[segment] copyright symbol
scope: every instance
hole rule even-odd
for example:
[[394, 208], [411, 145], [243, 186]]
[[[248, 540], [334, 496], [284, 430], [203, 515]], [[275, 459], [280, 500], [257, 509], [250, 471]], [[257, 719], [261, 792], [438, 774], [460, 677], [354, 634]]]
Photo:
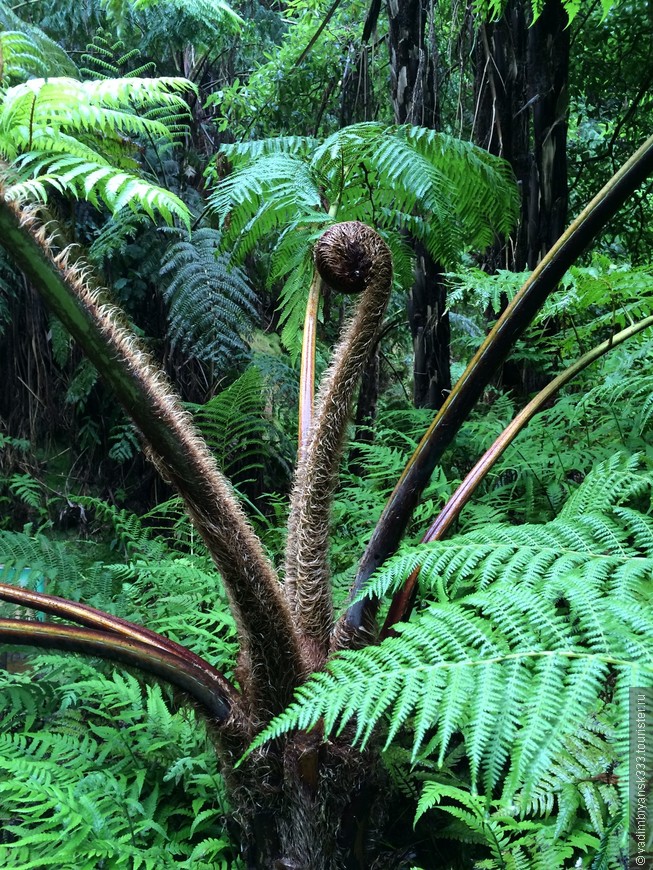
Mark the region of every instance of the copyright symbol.
[[635, 859], [635, 863], [638, 865], [643, 865], [645, 860], [644, 856], [636, 856]]

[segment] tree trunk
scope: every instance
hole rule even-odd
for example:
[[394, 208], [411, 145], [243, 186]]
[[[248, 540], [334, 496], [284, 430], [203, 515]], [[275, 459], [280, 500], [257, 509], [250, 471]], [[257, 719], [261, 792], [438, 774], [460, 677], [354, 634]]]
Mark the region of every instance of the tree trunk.
[[[490, 273], [502, 268], [517, 271], [534, 268], [566, 228], [568, 193], [566, 143], [567, 121], [567, 91], [569, 67], [569, 33], [566, 14], [559, 0], [548, 0], [534, 24], [529, 0], [509, 0], [502, 18], [496, 23], [481, 25], [476, 48], [475, 103], [477, 107], [474, 132], [475, 141], [492, 153], [502, 156], [511, 164], [521, 191], [520, 222], [508, 243], [499, 243], [484, 254], [483, 265]], [[529, 366], [518, 366], [508, 360], [500, 374], [503, 387], [527, 394], [541, 383], [541, 374]]]
[[[438, 59], [430, 4], [422, 0], [388, 0], [390, 61], [391, 67], [392, 97], [396, 123], [414, 124], [435, 129], [440, 127], [437, 81]], [[408, 307], [409, 319], [414, 348], [414, 402], [417, 407], [440, 408], [451, 386], [449, 344], [449, 323], [446, 308], [446, 291], [440, 266], [421, 245], [415, 244], [416, 262], [415, 280], [409, 296]]]
[[532, 104], [534, 156], [531, 166], [527, 261], [529, 268], [534, 268], [566, 228], [568, 195], [566, 140], [568, 120], [569, 31], [567, 17], [560, 0], [548, 0], [540, 16], [528, 32], [528, 72], [529, 100]]
[[409, 297], [408, 310], [414, 349], [414, 373], [413, 396], [415, 407], [439, 409], [443, 404], [451, 388], [450, 361], [449, 355], [450, 339], [449, 317], [446, 308], [446, 288], [440, 267], [432, 259], [422, 244], [416, 242], [415, 249], [417, 259], [414, 283]]
[[392, 855], [378, 856], [378, 846], [385, 816], [380, 777], [381, 766], [373, 749], [362, 753], [340, 740], [324, 743], [315, 732], [297, 734], [284, 738], [256, 753], [235, 774], [235, 780], [228, 776], [240, 830], [233, 834], [244, 843], [243, 853], [248, 870], [366, 870], [374, 865], [390, 869], [396, 864]]
[[488, 269], [507, 268], [519, 271], [535, 266], [565, 229], [567, 218], [567, 165], [566, 161], [567, 95], [569, 64], [569, 33], [566, 14], [559, 0], [548, 0], [534, 25], [528, 0], [510, 0], [499, 22], [481, 25], [476, 45], [475, 102], [477, 109], [474, 128], [474, 141], [492, 153], [502, 156], [511, 164], [521, 190], [521, 213], [519, 225], [509, 245], [497, 245], [484, 259]]

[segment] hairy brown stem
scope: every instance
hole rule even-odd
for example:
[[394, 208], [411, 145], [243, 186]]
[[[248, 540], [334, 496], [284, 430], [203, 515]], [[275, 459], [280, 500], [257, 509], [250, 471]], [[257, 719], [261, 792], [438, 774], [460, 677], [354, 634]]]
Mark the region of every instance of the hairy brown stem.
[[222, 680], [213, 678], [207, 671], [199, 668], [164, 650], [113, 634], [84, 628], [14, 619], [0, 619], [0, 642], [6, 643], [64, 650], [97, 656], [132, 666], [171, 683], [186, 692], [200, 703], [219, 724], [224, 725], [232, 718], [232, 709], [229, 696], [225, 694]]
[[[485, 477], [507, 448], [530, 421], [562, 387], [595, 361], [633, 336], [653, 325], [653, 315], [626, 328], [600, 344], [585, 354], [556, 377], [521, 410], [475, 465], [448, 501], [421, 540], [422, 544], [443, 539]], [[380, 636], [381, 640], [391, 634], [394, 625], [409, 618], [415, 598], [420, 569], [419, 565], [411, 573], [402, 587], [394, 596]]]
[[[502, 363], [564, 274], [645, 178], [653, 171], [653, 135], [638, 150], [592, 200], [541, 261], [501, 316], [457, 383], [405, 468], [378, 521], [359, 566], [350, 597], [356, 598], [370, 577], [396, 549], [422, 493], [437, 463], [467, 417], [498, 367]], [[378, 604], [374, 598], [366, 598], [352, 603], [340, 622], [334, 635], [336, 646], [358, 645], [360, 632], [373, 624]]]
[[304, 641], [310, 651], [313, 667], [319, 666], [326, 656], [333, 615], [328, 560], [328, 541], [330, 512], [354, 393], [379, 332], [392, 285], [392, 259], [386, 244], [374, 230], [358, 222], [335, 224], [322, 235], [315, 248], [316, 267], [325, 281], [340, 292], [362, 293], [357, 309], [333, 355], [333, 362], [320, 387], [314, 420], [305, 449], [300, 457], [291, 501], [286, 559], [286, 590]]
[[185, 501], [189, 513], [220, 570], [238, 626], [241, 644], [243, 690], [262, 719], [283, 709], [291, 699], [293, 690], [305, 669], [290, 611], [275, 573], [227, 482], [202, 438], [198, 434], [168, 383], [143, 351], [116, 311], [88, 281], [89, 268], [70, 263], [66, 252], [56, 255], [42, 225], [4, 197], [0, 188], [0, 242], [16, 265], [21, 269], [76, 340], [114, 392], [139, 429], [160, 471], [175, 485]]

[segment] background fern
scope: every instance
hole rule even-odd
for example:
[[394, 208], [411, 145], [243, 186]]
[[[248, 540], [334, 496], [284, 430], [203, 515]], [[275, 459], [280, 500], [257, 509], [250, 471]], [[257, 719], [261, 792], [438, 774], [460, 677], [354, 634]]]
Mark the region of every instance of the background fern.
[[136, 110], [148, 111], [163, 107], [176, 119], [186, 108], [180, 94], [193, 87], [183, 79], [114, 79], [80, 82], [71, 78], [51, 77], [47, 79], [32, 79], [4, 90], [0, 114], [0, 152], [12, 165], [6, 194], [9, 198], [47, 200], [47, 186], [86, 199], [97, 206], [100, 200], [115, 213], [128, 205], [132, 209], [140, 208], [153, 219], [156, 211], [169, 223], [174, 215], [189, 225], [188, 208], [177, 196], [143, 177], [133, 156], [134, 148], [125, 136], [143, 136], [151, 139], [171, 141], [178, 125], [171, 128], [159, 119], [136, 115]]
[[[396, 286], [406, 288], [412, 283], [412, 264], [401, 230], [424, 243], [431, 254], [449, 267], [469, 248], [483, 248], [511, 226], [516, 212], [516, 197], [511, 175], [504, 162], [469, 144], [422, 128], [390, 126], [369, 122], [343, 128], [320, 143], [310, 138], [293, 137], [221, 147], [221, 153], [232, 162], [234, 172], [220, 179], [208, 202], [220, 220], [225, 248], [233, 251], [234, 262], [240, 262], [261, 241], [272, 236], [270, 281], [285, 280], [280, 299], [285, 330], [282, 337], [287, 346], [294, 347], [309, 284], [311, 246], [317, 236], [332, 220], [360, 220], [378, 228], [393, 252]], [[418, 219], [417, 214], [429, 214], [429, 221]]]
[[[180, 710], [175, 693], [156, 684], [144, 685], [132, 675], [83, 658], [50, 654], [12, 660], [13, 673], [0, 668], [0, 863], [19, 870], [35, 867], [131, 867], [152, 868], [173, 867], [235, 870], [241, 865], [226, 829], [228, 807], [216, 755], [201, 718], [186, 706]], [[31, 567], [30, 579], [45, 578], [48, 592], [82, 600], [135, 620], [180, 641], [228, 673], [232, 673], [237, 651], [236, 630], [212, 563], [202, 548], [191, 554], [181, 540], [178, 551], [166, 545], [159, 533], [133, 514], [95, 499], [79, 497], [78, 501], [107, 542], [54, 542], [30, 533], [0, 533], [0, 580], [14, 583], [17, 569]], [[3, 604], [4, 615], [15, 615], [15, 607]]]
[[168, 306], [169, 334], [172, 345], [204, 362], [213, 364], [219, 369], [228, 368], [235, 358], [246, 355], [247, 347], [246, 340], [256, 319], [255, 295], [241, 270], [229, 264], [227, 255], [219, 254], [220, 233], [206, 227], [194, 231], [191, 237], [175, 242], [165, 252], [160, 274], [164, 279], [163, 296]]
[[[0, 857], [4, 866], [22, 870], [34, 867], [131, 867], [234, 868], [239, 866], [225, 831], [226, 804], [213, 750], [202, 726], [191, 711], [174, 712], [158, 686], [143, 687], [134, 677], [115, 672], [102, 676], [94, 668], [79, 666], [74, 681], [60, 679], [61, 657], [44, 656], [35, 661], [40, 677], [28, 686], [23, 675], [0, 673], [3, 699], [11, 699], [14, 705], [4, 717], [0, 745], [0, 791], [2, 795]], [[17, 733], [10, 730], [29, 712], [27, 729]], [[178, 802], [178, 793], [186, 793], [188, 802], [185, 807]], [[36, 722], [32, 711], [35, 702], [40, 712]]]

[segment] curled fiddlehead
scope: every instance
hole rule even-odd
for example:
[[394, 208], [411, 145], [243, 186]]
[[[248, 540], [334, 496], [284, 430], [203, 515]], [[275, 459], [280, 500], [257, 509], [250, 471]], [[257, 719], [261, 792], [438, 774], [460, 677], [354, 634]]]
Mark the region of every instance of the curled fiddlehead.
[[326, 654], [333, 616], [328, 560], [328, 537], [331, 502], [337, 482], [347, 423], [356, 389], [370, 355], [375, 346], [392, 285], [392, 259], [389, 249], [381, 237], [369, 227], [358, 222], [347, 222], [331, 226], [316, 243], [314, 254], [316, 267], [322, 278], [338, 292], [361, 295], [355, 312], [334, 352], [332, 364], [324, 377], [318, 393], [313, 424], [299, 460], [291, 502], [286, 560], [286, 590], [312, 667], [320, 666]]

